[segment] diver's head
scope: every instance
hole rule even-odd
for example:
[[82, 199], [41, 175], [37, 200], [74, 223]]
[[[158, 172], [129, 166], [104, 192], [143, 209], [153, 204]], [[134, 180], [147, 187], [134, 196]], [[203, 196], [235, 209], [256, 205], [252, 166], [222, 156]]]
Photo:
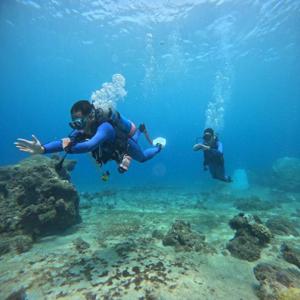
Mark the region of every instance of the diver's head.
[[73, 129], [82, 130], [86, 128], [90, 123], [94, 121], [95, 117], [95, 111], [94, 107], [89, 101], [85, 100], [81, 100], [79, 101], [78, 101], [74, 104], [73, 105], [71, 109], [71, 114], [72, 122], [69, 123], [70, 125]]
[[203, 133], [203, 140], [207, 143], [213, 142], [211, 141], [214, 139], [215, 133], [214, 135], [214, 130], [211, 128], [206, 128]]

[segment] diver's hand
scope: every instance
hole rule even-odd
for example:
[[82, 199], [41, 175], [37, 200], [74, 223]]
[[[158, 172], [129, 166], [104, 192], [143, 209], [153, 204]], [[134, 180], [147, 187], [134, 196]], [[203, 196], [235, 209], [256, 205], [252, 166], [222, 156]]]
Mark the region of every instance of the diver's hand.
[[210, 149], [210, 146], [204, 145], [202, 145], [202, 150], [205, 151]]
[[195, 144], [193, 147], [193, 151], [197, 151], [201, 149], [201, 144]]
[[44, 148], [41, 144], [39, 140], [33, 135], [32, 134], [33, 141], [19, 138], [18, 137], [17, 142], [14, 143], [19, 150], [25, 152], [32, 154], [40, 154], [44, 153]]
[[64, 151], [66, 151], [68, 148], [69, 147], [71, 146], [71, 142], [72, 143], [70, 138], [63, 138], [62, 141], [62, 146]]
[[202, 150], [206, 151], [204, 150], [208, 150], [211, 148], [209, 146], [202, 144], [196, 144], [193, 146], [193, 150], [195, 151]]

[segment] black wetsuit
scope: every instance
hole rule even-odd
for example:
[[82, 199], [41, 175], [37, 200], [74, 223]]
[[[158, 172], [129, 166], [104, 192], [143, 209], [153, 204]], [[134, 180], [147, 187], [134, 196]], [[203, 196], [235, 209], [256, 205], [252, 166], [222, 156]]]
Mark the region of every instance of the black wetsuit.
[[225, 176], [224, 158], [223, 153], [223, 147], [221, 142], [216, 138], [215, 138], [213, 142], [209, 144], [205, 142], [204, 141], [204, 145], [210, 146], [210, 150], [205, 150], [203, 151], [204, 155], [204, 160], [203, 165], [205, 169], [208, 167], [211, 175], [214, 179], [216, 179], [227, 182], [231, 182], [230, 177]]

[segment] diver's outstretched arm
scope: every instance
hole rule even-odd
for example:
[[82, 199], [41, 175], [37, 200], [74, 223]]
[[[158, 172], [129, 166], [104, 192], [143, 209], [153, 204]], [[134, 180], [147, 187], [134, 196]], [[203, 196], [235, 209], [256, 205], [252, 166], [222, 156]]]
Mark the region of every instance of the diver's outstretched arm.
[[41, 154], [54, 153], [64, 151], [64, 150], [67, 145], [65, 144], [68, 140], [73, 139], [80, 135], [81, 131], [75, 130], [69, 135], [69, 138], [64, 138], [60, 140], [57, 140], [49, 142], [45, 144], [41, 144], [41, 142], [33, 135], [32, 134], [33, 141], [20, 138], [19, 137], [15, 143], [16, 147], [21, 151], [32, 154]]
[[42, 145], [38, 139], [33, 135], [33, 141], [22, 139], [17, 139], [16, 146], [19, 150], [32, 154], [46, 154], [58, 152], [65, 151], [69, 153], [76, 154], [89, 152], [93, 150], [97, 147], [102, 145], [106, 141], [113, 141], [115, 137], [115, 132], [111, 124], [105, 122], [99, 126], [95, 135], [89, 140], [72, 144], [72, 136], [69, 138], [64, 138], [60, 140], [53, 141]]

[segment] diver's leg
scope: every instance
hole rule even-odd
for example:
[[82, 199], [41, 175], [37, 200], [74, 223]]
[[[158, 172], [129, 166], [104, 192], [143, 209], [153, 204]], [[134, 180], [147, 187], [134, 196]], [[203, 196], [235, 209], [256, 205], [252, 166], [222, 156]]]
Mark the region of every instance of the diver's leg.
[[217, 178], [216, 175], [217, 177], [216, 172], [216, 165], [212, 163], [210, 163], [208, 167], [209, 167], [209, 171], [212, 177], [212, 178], [216, 179]]
[[224, 162], [220, 163], [220, 164], [216, 166], [216, 179], [218, 179], [222, 181], [229, 182], [231, 182], [231, 178], [230, 177], [225, 175], [225, 171]]
[[140, 124], [138, 128], [135, 132], [135, 133], [131, 138], [136, 142], [137, 142], [142, 132], [143, 133], [144, 133], [146, 139], [149, 143], [151, 146], [153, 143], [153, 142], [150, 137], [146, 129], [145, 124], [141, 123], [143, 124]]
[[225, 165], [221, 164], [217, 166], [216, 171], [216, 178], [222, 181], [227, 181], [227, 178], [225, 176], [225, 171], [224, 166]]
[[161, 147], [159, 146], [155, 146], [147, 149], [143, 151], [141, 147], [135, 141], [131, 139], [129, 139], [128, 142], [129, 145], [128, 150], [128, 154], [135, 160], [140, 162], [144, 162], [152, 158], [158, 153], [161, 151]]
[[132, 139], [136, 142], [137, 142], [142, 132], [141, 133], [140, 129], [137, 129], [135, 133], [131, 138]]

